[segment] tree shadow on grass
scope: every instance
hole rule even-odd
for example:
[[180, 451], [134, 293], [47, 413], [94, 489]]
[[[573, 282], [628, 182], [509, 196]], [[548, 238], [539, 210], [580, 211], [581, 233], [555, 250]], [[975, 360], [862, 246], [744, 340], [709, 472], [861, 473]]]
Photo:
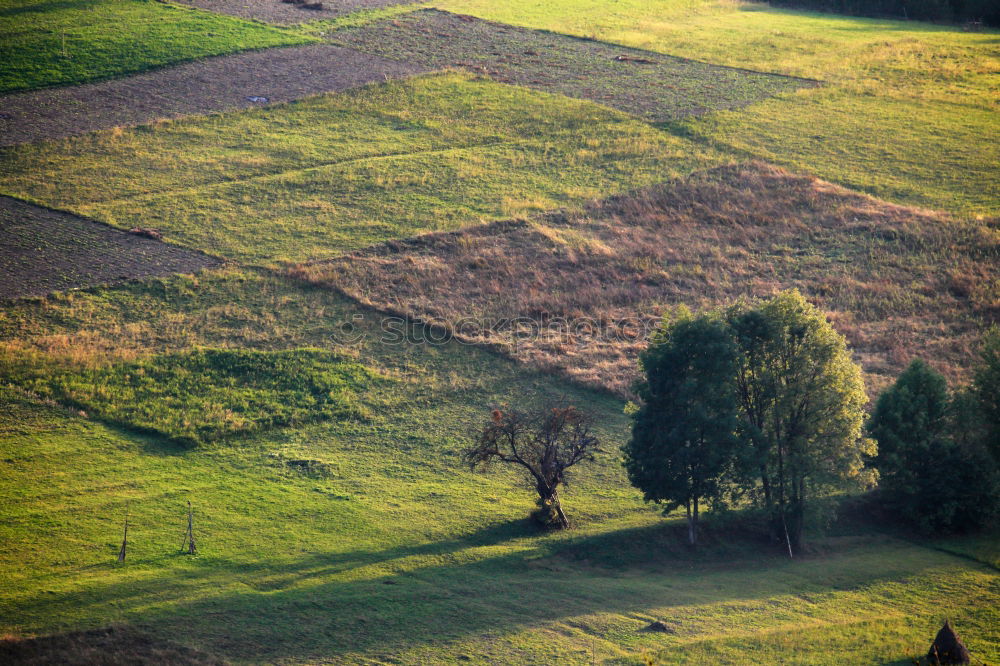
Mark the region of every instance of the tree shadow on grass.
[[717, 562], [732, 565], [744, 565], [753, 561], [782, 561], [788, 557], [781, 548], [768, 542], [764, 536], [752, 530], [717, 529], [707, 524], [701, 525], [698, 545], [688, 545], [687, 524], [680, 520], [665, 520], [657, 524], [571, 537], [554, 546], [552, 556], [583, 565], [614, 570], [657, 567], [668, 561], [684, 564], [696, 563], [707, 566]]
[[55, 0], [47, 2], [36, 3], [0, 9], [0, 17], [4, 17], [15, 16], [23, 14], [45, 14], [53, 11], [79, 9], [81, 3], [69, 0]]
[[[283, 563], [250, 563], [199, 557], [183, 570], [173, 569], [134, 580], [95, 585], [66, 596], [38, 595], [18, 610], [28, 616], [57, 616], [66, 608], [106, 625], [101, 615], [112, 605], [119, 619], [151, 633], [184, 642], [228, 658], [257, 662], [289, 660], [375, 660], [413, 648], [484, 636], [498, 637], [530, 626], [593, 613], [642, 614], [644, 609], [814, 594], [863, 586], [911, 575], [941, 562], [941, 555], [928, 554], [914, 562], [896, 563], [892, 557], [872, 559], [864, 549], [843, 552], [815, 566], [767, 555], [720, 564], [722, 557], [707, 565], [695, 557], [650, 559], [648, 547], [632, 548], [631, 543], [661, 544], [662, 525], [537, 544], [526, 539], [535, 531], [527, 521], [509, 521], [446, 541], [393, 547], [379, 552], [316, 553]], [[617, 569], [603, 571], [573, 564], [571, 553], [592, 552], [597, 559], [617, 557]]]
[[[914, 20], [899, 16], [858, 16], [845, 13], [828, 12], [815, 8], [788, 6], [772, 6], [761, 9], [754, 7], [743, 10], [748, 11], [797, 16], [810, 19], [830, 19], [838, 23], [827, 28], [835, 32], [862, 32], [871, 33], [882, 32], [931, 33], [954, 32], [968, 33], [967, 29], [963, 23], [951, 22], [935, 22], [927, 20]], [[987, 26], [984, 31], [988, 33], [997, 29]]]

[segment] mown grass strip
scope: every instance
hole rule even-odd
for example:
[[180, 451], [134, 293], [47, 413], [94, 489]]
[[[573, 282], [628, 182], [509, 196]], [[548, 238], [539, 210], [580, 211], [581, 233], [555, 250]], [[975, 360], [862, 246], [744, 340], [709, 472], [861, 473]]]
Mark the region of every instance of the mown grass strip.
[[527, 0], [499, 3], [488, 0], [442, 0], [439, 8], [531, 28], [552, 30], [719, 64], [824, 80], [826, 86], [783, 95], [737, 111], [709, 114], [668, 129], [704, 140], [730, 153], [770, 160], [899, 203], [933, 207], [968, 216], [1000, 214], [1000, 198], [994, 166], [1000, 161], [995, 137], [1000, 131], [1000, 98], [996, 82], [1000, 69], [996, 47], [998, 31], [964, 32], [954, 26], [849, 17], [821, 13], [773, 9], [761, 4], [723, 0], [555, 0], [543, 3]]
[[335, 31], [359, 27], [383, 20], [397, 17], [417, 11], [423, 6], [411, 3], [380, 8], [364, 9], [331, 19], [321, 19], [291, 26], [290, 29], [309, 36], [324, 37], [330, 37]]
[[660, 132], [624, 114], [598, 105], [452, 73], [389, 83], [270, 108], [172, 122], [39, 145], [15, 147], [0, 153], [0, 190], [128, 228], [142, 226], [160, 229], [168, 239], [219, 255], [256, 263], [305, 260], [329, 256], [384, 240], [464, 226], [565, 206], [720, 163], [719, 156], [689, 141]]
[[339, 31], [330, 38], [350, 48], [408, 63], [419, 63], [430, 68], [458, 67], [485, 74], [497, 80], [582, 99], [588, 99], [657, 122], [706, 113], [711, 110], [738, 108], [782, 92], [818, 85], [813, 81], [717, 66], [544, 31], [533, 31], [436, 10], [421, 10], [390, 21], [382, 20], [356, 29]]
[[61, 2], [38, 2], [34, 0], [1, 0], [0, 5], [0, 93], [91, 81], [133, 73], [186, 60], [250, 49], [309, 43], [314, 38], [273, 27], [153, 0], [69, 0]]

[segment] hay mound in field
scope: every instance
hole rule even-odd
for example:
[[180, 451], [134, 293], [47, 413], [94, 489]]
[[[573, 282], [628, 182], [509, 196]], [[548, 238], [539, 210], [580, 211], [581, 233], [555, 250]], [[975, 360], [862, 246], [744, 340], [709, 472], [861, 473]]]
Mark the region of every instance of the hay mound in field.
[[644, 632], [665, 633], [672, 634], [676, 633], [675, 628], [659, 620], [658, 620], [651, 623], [640, 631]]
[[947, 620], [944, 625], [939, 631], [928, 652], [927, 658], [931, 665], [966, 664], [971, 663], [971, 655]]

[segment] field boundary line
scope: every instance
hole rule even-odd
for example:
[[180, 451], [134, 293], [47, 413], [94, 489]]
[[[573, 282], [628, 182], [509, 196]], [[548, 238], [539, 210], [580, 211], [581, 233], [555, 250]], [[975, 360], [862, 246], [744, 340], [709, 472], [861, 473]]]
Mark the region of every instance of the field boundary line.
[[[406, 14], [426, 13], [430, 14], [435, 13], [457, 17], [469, 17], [489, 25], [553, 36], [618, 48], [638, 54], [652, 55], [669, 58], [679, 62], [696, 64], [759, 75], [763, 75], [798, 81], [808, 82], [819, 85], [827, 85], [826, 81], [812, 78], [719, 64], [664, 52], [640, 48], [602, 39], [595, 38], [559, 32], [554, 30], [541, 28], [534, 28], [485, 19], [474, 15], [448, 11], [431, 6], [424, 6]], [[385, 19], [381, 19], [365, 25], [375, 25]], [[334, 38], [339, 30], [332, 33], [329, 37]], [[343, 28], [347, 30], [352, 28]]]
[[[60, 215], [67, 215], [89, 223], [96, 224], [118, 233], [128, 233], [127, 229], [109, 223], [103, 220], [85, 215], [70, 209], [64, 209], [49, 205], [29, 197], [24, 197], [0, 190], [0, 200], [8, 200]], [[208, 258], [221, 262], [220, 267], [233, 263], [231, 259], [220, 255], [216, 255], [199, 248], [181, 244], [167, 240], [159, 240], [164, 244], [200, 254]]]
[[[240, 178], [212, 183], [206, 183], [173, 189], [167, 188], [114, 199], [101, 199], [88, 202], [82, 207], [90, 208], [139, 201], [147, 197], [153, 198], [170, 194], [182, 194], [209, 190], [228, 186], [268, 181], [290, 175], [303, 174], [339, 166], [369, 161], [378, 161], [438, 154], [508, 145], [523, 145], [531, 142], [506, 139], [500, 141], [486, 142], [443, 148], [409, 152], [391, 153], [321, 163], [305, 167], [276, 171]], [[6, 196], [1, 190], [0, 196]]]

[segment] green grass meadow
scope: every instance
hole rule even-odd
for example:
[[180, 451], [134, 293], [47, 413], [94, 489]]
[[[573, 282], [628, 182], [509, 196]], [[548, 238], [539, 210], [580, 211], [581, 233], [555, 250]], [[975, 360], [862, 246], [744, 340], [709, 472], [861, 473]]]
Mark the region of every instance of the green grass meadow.
[[[455, 663], [635, 663], [643, 656], [669, 663], [752, 663], [805, 653], [804, 663], [842, 663], [846, 653], [863, 663], [899, 663], [920, 653], [944, 616], [962, 627], [972, 650], [989, 661], [1000, 656], [997, 612], [1000, 584], [996, 570], [972, 559], [851, 527], [812, 537], [810, 555], [792, 563], [763, 543], [724, 530], [710, 537], [704, 550], [692, 553], [682, 545], [680, 524], [658, 517], [626, 483], [616, 453], [628, 430], [619, 401], [579, 390], [471, 346], [421, 343], [421, 330], [412, 328], [409, 343], [384, 345], [374, 315], [326, 291], [298, 288], [272, 275], [227, 269], [192, 278], [174, 278], [24, 302], [5, 310], [2, 326], [6, 356], [28, 359], [41, 352], [68, 365], [82, 364], [111, 346], [123, 357], [142, 349], [162, 355], [191, 344], [279, 350], [319, 343], [362, 359], [394, 382], [373, 383], [359, 395], [372, 408], [367, 416], [275, 429], [191, 449], [127, 428], [105, 425], [8, 387], [0, 395], [7, 419], [0, 434], [3, 470], [0, 494], [6, 512], [0, 566], [6, 573], [0, 589], [8, 630], [18, 635], [124, 623], [242, 663]], [[515, 472], [470, 473], [457, 454], [485, 406], [533, 394], [567, 396], [599, 413], [606, 453], [574, 476], [563, 500], [576, 529], [543, 536], [525, 519], [532, 499]], [[194, 503], [198, 556], [180, 555], [187, 500]], [[124, 565], [114, 564], [126, 507], [130, 513], [131, 550]], [[673, 635], [637, 631], [658, 617], [677, 626]], [[132, 314], [121, 330], [121, 312]]]
[[[95, 133], [82, 138], [16, 147], [0, 153], [0, 191], [127, 228], [141, 226], [159, 229], [170, 240], [229, 258], [255, 263], [315, 259], [422, 232], [449, 229], [581, 203], [596, 196], [664, 180], [721, 162], [715, 151], [657, 130], [622, 113], [591, 103], [504, 85], [458, 73], [420, 77], [265, 109], [167, 122], [157, 126]], [[256, 137], [252, 146], [243, 140], [251, 132]]]
[[356, 395], [379, 378], [361, 365], [322, 350], [298, 349], [275, 352], [205, 348], [106, 366], [72, 369], [48, 366], [44, 363], [11, 364], [7, 380], [36, 395], [74, 407], [99, 419], [163, 437], [182, 445], [194, 446], [275, 427], [289, 427], [317, 420], [363, 418], [366, 412]]
[[156, 0], [68, 0], [49, 2], [26, 0], [1, 0], [0, 5], [0, 93], [84, 82], [120, 76], [181, 61], [245, 50], [306, 43], [314, 40], [290, 31]]
[[512, 24], [578, 35], [718, 64], [819, 79], [827, 86], [787, 93], [734, 112], [722, 111], [666, 128], [700, 140], [728, 154], [758, 157], [899, 203], [934, 208], [965, 215], [996, 215], [1000, 209], [1000, 195], [996, 175], [1000, 154], [996, 137], [1000, 131], [1000, 43], [997, 31], [963, 32], [960, 28], [915, 22], [868, 19], [769, 8], [765, 5], [724, 0], [584, 0], [492, 2], [488, 0], [443, 0], [438, 7]]
[[[106, 423], [24, 392], [25, 382], [1, 389], [0, 498], [6, 520], [0, 531], [0, 604], [9, 634], [30, 635], [119, 623], [242, 663], [593, 663], [636, 663], [646, 657], [665, 663], [752, 663], [804, 654], [802, 663], [903, 663], [920, 653], [944, 616], [956, 623], [976, 655], [988, 661], [1000, 658], [1000, 576], [986, 563], [996, 540], [920, 545], [849, 525], [811, 538], [809, 556], [790, 563], [771, 547], [720, 526], [698, 553], [685, 549], [678, 520], [664, 520], [628, 487], [617, 461], [617, 448], [628, 434], [621, 402], [527, 370], [475, 347], [428, 343], [422, 328], [408, 328], [409, 343], [384, 344], [377, 316], [325, 290], [300, 288], [270, 273], [231, 269], [69, 293], [7, 305], [0, 318], [5, 360], [63, 368], [48, 375], [113, 377], [116, 391], [130, 386], [116, 377], [124, 367], [154, 366], [204, 347], [238, 350], [250, 358], [309, 347], [332, 349], [338, 358], [357, 359], [385, 380], [353, 384], [366, 414], [260, 430], [190, 448], [144, 432], [141, 421]], [[564, 396], [597, 412], [606, 453], [574, 475], [563, 499], [576, 528], [564, 534], [542, 535], [526, 520], [532, 497], [517, 473], [471, 474], [457, 455], [486, 406], [533, 395]], [[198, 556], [180, 555], [187, 500], [194, 503]], [[114, 564], [126, 509], [130, 516], [130, 550], [125, 565]], [[172, 377], [161, 394], [213, 398]], [[646, 634], [638, 630], [659, 617], [677, 626], [674, 635]]]
[[[942, 621], [950, 618], [978, 663], [1000, 663], [1000, 537], [989, 533], [934, 540], [882, 529], [855, 515], [832, 516], [809, 531], [803, 556], [791, 561], [733, 514], [711, 516], [698, 551], [685, 547], [681, 515], [664, 517], [628, 484], [619, 458], [630, 428], [625, 403], [412, 323], [390, 320], [333, 291], [289, 279], [286, 264], [327, 258], [377, 243], [562, 208], [756, 157], [888, 199], [971, 217], [999, 214], [1000, 33], [965, 33], [954, 27], [833, 16], [718, 0], [440, 0], [442, 9], [725, 65], [820, 79], [824, 86], [785, 93], [747, 107], [657, 124], [593, 103], [448, 70], [279, 105], [179, 119], [0, 149], [0, 193], [119, 226], [160, 230], [168, 241], [228, 259], [218, 269], [0, 302], [0, 639], [123, 625], [237, 664], [909, 664], [925, 654]], [[150, 0], [0, 1], [0, 92], [107, 78], [201, 56], [298, 43], [424, 6], [395, 7], [284, 29]], [[525, 479], [511, 468], [473, 473], [461, 460], [462, 449], [493, 406], [561, 397], [596, 414], [603, 452], [575, 472], [560, 497], [574, 529], [544, 534], [527, 518], [535, 503]], [[188, 500], [193, 507], [197, 555], [182, 553]], [[115, 563], [127, 513], [130, 547], [125, 563]], [[668, 633], [641, 632], [654, 619], [667, 623]]]

